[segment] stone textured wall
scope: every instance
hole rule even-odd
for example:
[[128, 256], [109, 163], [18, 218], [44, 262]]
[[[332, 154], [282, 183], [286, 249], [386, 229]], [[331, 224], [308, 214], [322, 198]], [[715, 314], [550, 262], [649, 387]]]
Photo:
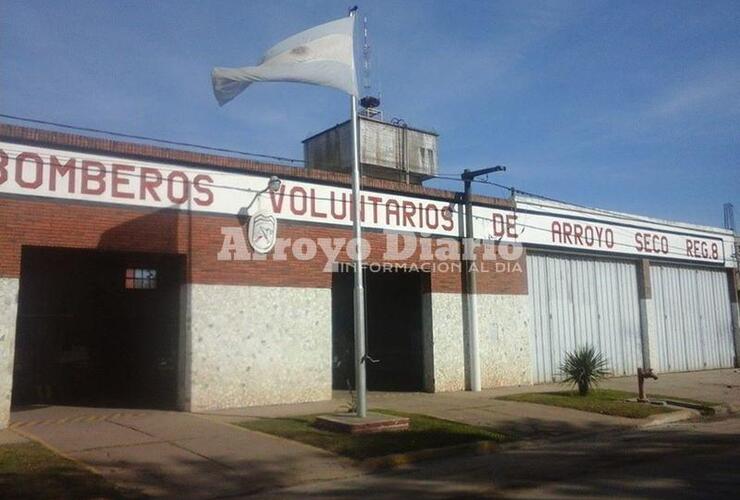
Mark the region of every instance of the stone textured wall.
[[190, 345], [190, 409], [194, 410], [326, 400], [332, 398], [331, 339], [331, 293], [330, 289], [210, 285], [189, 285], [190, 311], [187, 324]]
[[529, 297], [525, 295], [478, 295], [478, 343], [480, 351], [481, 384], [484, 388], [511, 385], [532, 384], [532, 350], [529, 334]]
[[12, 278], [0, 278], [0, 429], [7, 427], [9, 423], [13, 373], [16, 324], [18, 297], [19, 280]]
[[424, 295], [424, 326], [425, 364], [425, 390], [436, 392], [464, 390], [465, 386], [465, 366], [463, 312], [462, 296], [458, 294], [446, 293], [430, 293]]
[[[482, 386], [487, 387], [526, 384], [531, 384], [531, 347], [529, 333], [529, 304], [527, 295], [490, 295], [480, 294], [477, 299], [479, 348]], [[432, 293], [424, 295], [425, 370], [425, 389], [436, 392], [465, 390], [465, 349], [463, 296], [456, 294]]]
[[481, 377], [481, 384], [483, 388], [512, 385], [532, 384], [532, 350], [529, 329], [530, 313], [529, 298], [525, 295], [477, 295], [478, 331]]

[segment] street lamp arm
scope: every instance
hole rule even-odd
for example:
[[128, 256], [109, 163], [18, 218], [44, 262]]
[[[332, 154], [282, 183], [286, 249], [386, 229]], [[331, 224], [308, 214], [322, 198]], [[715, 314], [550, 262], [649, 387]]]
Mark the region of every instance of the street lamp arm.
[[506, 167], [498, 165], [496, 166], [478, 170], [474, 171], [466, 170], [460, 175], [463, 180], [471, 180], [478, 176], [501, 171], [506, 171]]

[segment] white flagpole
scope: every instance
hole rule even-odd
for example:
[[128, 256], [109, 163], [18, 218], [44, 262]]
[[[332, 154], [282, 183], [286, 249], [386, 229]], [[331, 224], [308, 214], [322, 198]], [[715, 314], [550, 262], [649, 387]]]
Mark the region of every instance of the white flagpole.
[[[363, 270], [361, 216], [361, 206], [358, 129], [357, 106], [357, 97], [353, 94], [350, 98], [351, 106], [352, 145], [353, 150], [352, 183], [354, 218], [353, 222], [354, 236], [356, 243], [356, 253], [354, 271], [355, 275], [354, 294], [354, 312], [355, 376], [357, 416], [363, 418], [367, 416], [366, 391], [365, 354], [365, 297], [363, 283]], [[352, 9], [348, 15], [355, 17], [356, 10]]]

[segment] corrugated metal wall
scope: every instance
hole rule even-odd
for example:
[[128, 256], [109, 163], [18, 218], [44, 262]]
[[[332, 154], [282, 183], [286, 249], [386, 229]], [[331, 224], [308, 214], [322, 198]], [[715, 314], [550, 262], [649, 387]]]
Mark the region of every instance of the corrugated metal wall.
[[534, 364], [533, 382], [538, 383], [550, 382], [562, 378], [559, 372], [565, 353], [585, 344], [593, 345], [608, 358], [610, 369], [614, 375], [634, 374], [642, 359], [637, 276], [636, 264], [629, 262], [576, 257], [551, 254], [529, 254], [527, 258], [529, 293], [533, 318], [530, 324]]
[[653, 296], [653, 304], [655, 308], [658, 370], [663, 372], [700, 370], [733, 366], [734, 351], [728, 281], [726, 271], [662, 265], [651, 265], [651, 273]]

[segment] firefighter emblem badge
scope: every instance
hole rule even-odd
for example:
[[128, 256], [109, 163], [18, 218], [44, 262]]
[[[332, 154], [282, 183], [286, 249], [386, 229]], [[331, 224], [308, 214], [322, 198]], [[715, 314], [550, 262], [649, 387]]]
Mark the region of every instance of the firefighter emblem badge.
[[248, 228], [248, 237], [250, 245], [257, 253], [265, 254], [269, 252], [275, 245], [277, 233], [277, 220], [273, 213], [266, 210], [260, 210], [250, 217]]

